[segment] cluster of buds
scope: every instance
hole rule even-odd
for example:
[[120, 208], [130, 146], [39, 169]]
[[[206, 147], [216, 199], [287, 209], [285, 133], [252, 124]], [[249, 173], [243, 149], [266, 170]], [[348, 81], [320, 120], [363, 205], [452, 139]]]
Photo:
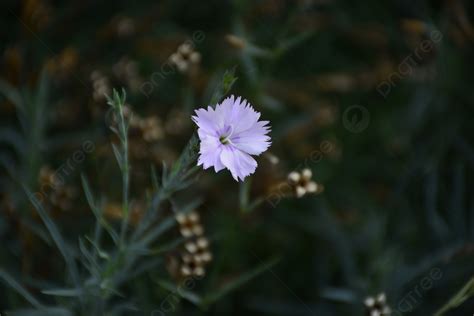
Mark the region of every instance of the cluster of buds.
[[312, 171], [307, 168], [300, 172], [294, 171], [290, 172], [288, 176], [288, 181], [293, 190], [296, 197], [300, 198], [309, 193], [318, 193], [322, 192], [322, 186], [318, 184], [312, 180]]
[[21, 21], [25, 21], [29, 28], [32, 28], [32, 31], [36, 32], [41, 30], [48, 26], [50, 22], [53, 11], [53, 7], [50, 6], [47, 1], [29, 0], [21, 2], [23, 5], [21, 15]]
[[[107, 202], [103, 207], [104, 215], [108, 218], [115, 220], [119, 220], [123, 219], [124, 214], [122, 204], [113, 202]], [[141, 201], [134, 201], [130, 205], [129, 216], [129, 220], [132, 225], [137, 225], [140, 221], [145, 209], [145, 204]]]
[[59, 180], [54, 171], [48, 166], [42, 166], [39, 172], [38, 181], [40, 185], [40, 187], [48, 185], [53, 187], [58, 186], [60, 181]]
[[105, 95], [110, 95], [111, 90], [110, 85], [109, 79], [105, 76], [99, 71], [95, 70], [96, 71], [93, 71], [90, 77], [93, 87], [93, 97], [94, 101], [99, 102], [105, 100]]
[[232, 45], [231, 46], [240, 50], [245, 48], [247, 44], [245, 40], [242, 38], [232, 34], [228, 34], [225, 38], [228, 44]]
[[191, 212], [187, 214], [181, 214], [181, 213], [176, 215], [176, 219], [179, 224], [180, 228], [180, 232], [183, 237], [188, 238], [195, 236], [202, 236], [204, 233], [204, 229], [200, 222], [200, 215], [196, 212]]
[[205, 266], [212, 261], [212, 255], [209, 249], [209, 242], [207, 238], [203, 237], [199, 237], [194, 240], [188, 241], [185, 245], [185, 252], [181, 255], [182, 264], [180, 273], [185, 277], [190, 276], [194, 276], [201, 277], [205, 275]]
[[270, 152], [266, 152], [265, 154], [264, 152], [264, 157], [273, 165], [277, 165], [280, 161], [279, 157], [275, 155]]
[[203, 277], [205, 274], [205, 268], [212, 260], [212, 254], [209, 248], [209, 240], [204, 235], [204, 230], [201, 224], [199, 214], [196, 212], [191, 212], [187, 214], [176, 214], [176, 219], [179, 224], [181, 235], [187, 239], [184, 245], [181, 255], [179, 272], [182, 277]]
[[176, 52], [171, 55], [169, 59], [171, 63], [175, 65], [180, 72], [183, 73], [191, 72], [195, 70], [197, 65], [200, 63], [201, 57], [200, 53], [195, 51], [194, 50], [193, 44], [189, 42], [185, 42], [179, 46]]
[[136, 29], [135, 23], [133, 19], [129, 17], [123, 16], [118, 16], [112, 21], [116, 23], [116, 31], [118, 36], [121, 37], [127, 37], [132, 35], [135, 33]]
[[158, 117], [154, 116], [149, 116], [151, 117], [144, 118], [140, 120], [139, 126], [141, 130], [143, 135], [143, 139], [148, 142], [151, 142], [156, 141], [162, 138], [163, 136], [163, 132], [161, 124], [161, 122]]
[[189, 115], [183, 111], [174, 109], [172, 110], [171, 110], [166, 119], [165, 124], [165, 129], [168, 134], [178, 135], [179, 134], [183, 132], [186, 128], [190, 127], [189, 121]]
[[51, 192], [50, 199], [52, 205], [57, 207], [62, 210], [66, 211], [71, 209], [73, 205], [73, 200], [77, 195], [77, 189], [71, 186], [62, 186], [57, 189]]
[[125, 116], [130, 116], [130, 127], [139, 131], [143, 139], [147, 142], [153, 142], [158, 140], [163, 137], [164, 133], [161, 120], [156, 116], [142, 117], [130, 111], [127, 112], [131, 112]]
[[132, 91], [138, 91], [142, 82], [142, 80], [139, 74], [138, 67], [136, 62], [126, 57], [122, 57], [113, 67], [113, 71], [116, 77], [125, 82], [129, 86]]
[[75, 49], [71, 47], [67, 47], [58, 55], [52, 58], [46, 63], [46, 67], [48, 71], [52, 74], [56, 75], [57, 79], [63, 79], [70, 75], [74, 70], [78, 63], [79, 59], [79, 54]]
[[73, 200], [77, 195], [77, 191], [74, 187], [64, 184], [63, 182], [49, 166], [43, 166], [40, 170], [38, 180], [40, 191], [41, 196], [47, 195], [51, 204], [52, 205], [62, 210], [68, 210], [72, 208], [72, 204]]
[[391, 310], [386, 301], [386, 297], [385, 293], [381, 293], [375, 297], [368, 297], [364, 300], [364, 304], [367, 309], [368, 313], [369, 316], [390, 316], [391, 314]]
[[[129, 122], [129, 125], [131, 129], [130, 133], [132, 137], [138, 134], [147, 142], [153, 142], [158, 140], [162, 138], [164, 134], [162, 120], [161, 122], [160, 118], [154, 115], [143, 117], [136, 113], [131, 109], [130, 105], [126, 104], [124, 105], [123, 112], [125, 120]], [[110, 121], [106, 122], [112, 126], [116, 126], [119, 119], [114, 112], [108, 112], [112, 115], [105, 118]]]

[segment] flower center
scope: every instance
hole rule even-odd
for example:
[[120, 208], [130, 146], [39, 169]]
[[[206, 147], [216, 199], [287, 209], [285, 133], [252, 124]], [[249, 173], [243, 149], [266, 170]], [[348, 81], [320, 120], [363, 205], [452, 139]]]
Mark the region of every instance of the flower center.
[[232, 126], [226, 126], [222, 134], [219, 138], [220, 143], [226, 145], [230, 143], [230, 137], [232, 136], [233, 130]]
[[223, 145], [229, 144], [229, 141], [228, 136], [220, 136], [220, 137], [219, 139], [222, 144], [225, 144]]

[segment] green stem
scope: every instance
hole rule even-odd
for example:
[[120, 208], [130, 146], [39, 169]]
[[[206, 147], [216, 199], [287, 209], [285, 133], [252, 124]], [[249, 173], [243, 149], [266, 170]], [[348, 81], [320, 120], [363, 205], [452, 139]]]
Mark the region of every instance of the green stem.
[[115, 132], [118, 136], [120, 140], [122, 149], [117, 158], [122, 174], [122, 218], [120, 236], [120, 248], [122, 251], [125, 247], [125, 243], [126, 233], [129, 222], [130, 213], [129, 198], [129, 184], [130, 178], [129, 176], [130, 170], [128, 148], [128, 123], [124, 116], [124, 108], [126, 97], [125, 89], [120, 94], [114, 89], [112, 98], [108, 97], [108, 103], [111, 105], [119, 119], [118, 128]]
[[434, 316], [441, 316], [445, 314], [446, 312], [459, 306], [464, 302], [470, 297], [474, 296], [474, 277], [472, 277], [461, 290], [456, 293], [451, 299], [434, 314]]
[[122, 171], [122, 180], [123, 184], [122, 195], [123, 202], [122, 203], [123, 210], [122, 211], [122, 218], [120, 238], [121, 242], [121, 247], [124, 247], [124, 243], [128, 224], [130, 215], [129, 202], [129, 169], [128, 140], [128, 129], [127, 124], [124, 117], [123, 111], [123, 107], [125, 100], [125, 96], [123, 100], [119, 105], [120, 125], [120, 136], [122, 144], [123, 152], [122, 151], [123, 164], [121, 169]]
[[124, 149], [124, 164], [122, 172], [123, 184], [123, 188], [122, 192], [123, 198], [123, 210], [121, 232], [120, 238], [122, 247], [124, 242], [130, 215], [129, 202], [129, 174], [128, 151], [128, 143], [126, 140], [123, 147]]

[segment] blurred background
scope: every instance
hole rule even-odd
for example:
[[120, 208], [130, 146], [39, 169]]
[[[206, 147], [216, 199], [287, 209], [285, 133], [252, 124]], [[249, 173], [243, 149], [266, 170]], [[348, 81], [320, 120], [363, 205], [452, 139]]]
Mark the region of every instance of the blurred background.
[[[465, 0], [411, 1], [276, 0], [242, 1], [93, 1], [1, 0], [0, 11], [0, 267], [32, 294], [53, 306], [67, 306], [70, 296], [58, 299], [41, 292], [41, 288], [64, 280], [64, 265], [47, 236], [36, 211], [28, 201], [22, 186], [40, 194], [47, 210], [71, 245], [94, 230], [94, 217], [84, 197], [80, 176], [86, 174], [96, 194], [103, 198], [104, 214], [111, 222], [120, 218], [121, 178], [110, 143], [114, 138], [108, 126], [112, 117], [104, 96], [116, 88], [126, 88], [130, 133], [132, 224], [141, 221], [141, 211], [150, 191], [150, 165], [159, 170], [175, 161], [195, 129], [190, 117], [196, 108], [208, 105], [226, 70], [237, 78], [229, 93], [243, 96], [272, 123], [272, 147], [258, 159], [258, 171], [243, 183], [236, 183], [227, 170], [216, 174], [211, 169], [200, 172], [196, 182], [176, 197], [177, 201], [200, 198], [194, 211], [201, 217], [184, 220], [170, 235], [187, 235], [185, 222], [191, 220], [191, 229], [205, 230], [212, 258], [197, 282], [180, 293], [170, 292], [170, 284], [177, 284], [176, 271], [183, 271], [175, 248], [160, 254], [166, 262], [127, 283], [120, 294], [136, 306], [122, 315], [432, 315], [455, 297], [454, 303], [444, 315], [472, 315], [474, 308], [474, 239], [474, 96], [473, 91], [474, 49], [473, 2]], [[0, 312], [28, 308], [28, 299], [10, 288], [6, 276], [0, 286]], [[200, 304], [191, 293], [209, 298]]]

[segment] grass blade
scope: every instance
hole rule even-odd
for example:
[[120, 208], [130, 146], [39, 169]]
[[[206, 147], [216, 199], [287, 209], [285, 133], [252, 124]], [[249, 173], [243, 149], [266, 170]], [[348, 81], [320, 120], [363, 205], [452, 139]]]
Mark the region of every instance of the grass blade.
[[83, 293], [82, 289], [74, 288], [70, 289], [59, 289], [45, 290], [41, 291], [43, 294], [55, 296], [68, 297], [78, 297], [82, 295], [83, 295]]
[[[106, 230], [116, 245], [117, 245], [119, 241], [119, 237], [117, 233], [109, 223], [105, 219], [102, 212], [102, 208], [98, 208], [96, 205], [95, 200], [90, 189], [87, 178], [83, 175], [81, 175], [83, 189], [85, 193], [87, 201], [92, 211], [96, 218], [97, 223]], [[96, 238], [95, 242], [98, 246], [99, 242], [100, 230], [96, 227], [95, 240]]]
[[229, 282], [213, 293], [207, 295], [203, 298], [202, 303], [203, 306], [207, 306], [214, 303], [220, 299], [224, 296], [235, 290], [244, 284], [248, 282], [264, 272], [269, 270], [279, 262], [279, 258], [274, 258], [265, 262], [253, 269], [241, 275], [237, 278]]
[[167, 290], [171, 292], [167, 297], [165, 300], [171, 299], [170, 298], [170, 296], [175, 295], [185, 299], [194, 304], [198, 306], [202, 304], [202, 299], [200, 296], [193, 292], [182, 288], [182, 286], [177, 286], [165, 280], [158, 280], [157, 283], [162, 287]]
[[12, 277], [4, 271], [0, 269], [0, 279], [3, 279], [7, 285], [8, 285], [12, 288], [26, 300], [35, 307], [40, 308], [44, 306], [35, 298], [24, 288]]
[[12, 316], [73, 316], [72, 312], [64, 308], [50, 307], [46, 308], [42, 308], [37, 310], [29, 309], [23, 309], [14, 311], [10, 311], [6, 313], [7, 315]]
[[76, 287], [79, 287], [80, 281], [77, 267], [71, 252], [69, 250], [57, 226], [44, 209], [40, 202], [37, 199], [25, 186], [24, 189], [30, 201], [35, 207], [43, 222], [47, 228], [53, 240], [64, 259], [68, 268], [68, 271], [73, 282]]

